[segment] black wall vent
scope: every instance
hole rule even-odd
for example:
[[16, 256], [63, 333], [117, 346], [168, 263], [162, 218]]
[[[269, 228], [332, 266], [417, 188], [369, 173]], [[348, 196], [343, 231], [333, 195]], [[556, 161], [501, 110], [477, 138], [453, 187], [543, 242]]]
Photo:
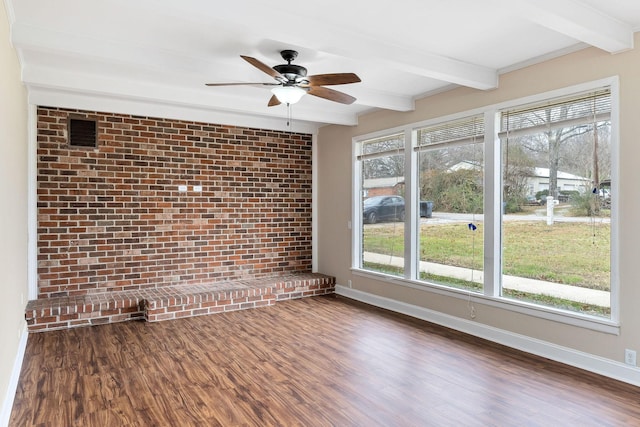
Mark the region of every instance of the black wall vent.
[[68, 131], [69, 139], [69, 146], [74, 147], [96, 148], [98, 145], [97, 120], [94, 119], [78, 118], [69, 117]]

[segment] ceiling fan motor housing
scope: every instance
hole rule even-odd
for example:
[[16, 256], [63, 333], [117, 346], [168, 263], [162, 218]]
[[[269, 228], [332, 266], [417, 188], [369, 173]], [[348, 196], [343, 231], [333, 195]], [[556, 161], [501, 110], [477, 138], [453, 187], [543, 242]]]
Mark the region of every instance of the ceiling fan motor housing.
[[298, 52], [294, 50], [284, 50], [280, 52], [282, 58], [288, 63], [274, 66], [273, 69], [279, 73], [287, 78], [290, 82], [294, 82], [299, 80], [307, 75], [307, 68], [300, 66], [291, 64], [292, 61], [298, 56]]
[[272, 68], [284, 76], [290, 81], [294, 81], [298, 79], [307, 75], [307, 69], [301, 66], [290, 64], [280, 64], [282, 65], [277, 65]]

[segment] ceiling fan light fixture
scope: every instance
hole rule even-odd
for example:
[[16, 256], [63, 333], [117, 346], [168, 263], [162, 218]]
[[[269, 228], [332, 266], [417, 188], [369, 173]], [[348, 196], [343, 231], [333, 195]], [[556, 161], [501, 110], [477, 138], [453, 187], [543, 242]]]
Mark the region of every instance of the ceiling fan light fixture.
[[272, 92], [277, 98], [281, 103], [290, 104], [294, 104], [298, 102], [307, 92], [303, 89], [299, 87], [295, 86], [278, 86], [271, 89]]

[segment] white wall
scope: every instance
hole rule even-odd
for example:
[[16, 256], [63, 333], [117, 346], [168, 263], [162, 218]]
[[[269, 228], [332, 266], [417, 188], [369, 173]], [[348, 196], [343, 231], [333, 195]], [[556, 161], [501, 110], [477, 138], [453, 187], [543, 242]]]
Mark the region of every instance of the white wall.
[[[320, 129], [318, 139], [318, 272], [336, 276], [338, 285], [352, 284], [353, 294], [390, 304], [405, 303], [453, 323], [464, 324], [472, 330], [500, 333], [542, 345], [549, 351], [561, 350], [566, 357], [573, 355], [597, 364], [602, 362], [630, 382], [640, 383], [640, 370], [623, 365], [624, 348], [640, 350], [640, 287], [637, 269], [640, 234], [640, 199], [637, 187], [640, 183], [640, 169], [637, 164], [640, 154], [640, 48], [614, 55], [594, 48], [589, 48], [500, 76], [499, 89], [488, 91], [459, 88], [416, 101], [416, 110], [407, 113], [378, 111], [360, 117], [358, 127], [328, 126]], [[619, 213], [620, 310], [621, 314], [619, 335], [553, 321], [505, 309], [495, 305], [478, 303], [475, 319], [470, 319], [465, 300], [422, 289], [415, 289], [387, 281], [355, 274], [351, 270], [351, 234], [347, 222], [351, 220], [352, 190], [352, 137], [361, 135], [525, 97], [606, 78], [619, 75], [620, 89], [620, 146]], [[635, 45], [640, 47], [640, 32], [636, 36]]]
[[0, 395], [2, 406], [0, 414], [0, 425], [7, 425], [14, 396], [26, 338], [24, 311], [27, 298], [27, 143], [27, 100], [26, 91], [20, 80], [20, 65], [15, 51], [10, 44], [9, 20], [4, 3], [0, 3], [0, 100]]

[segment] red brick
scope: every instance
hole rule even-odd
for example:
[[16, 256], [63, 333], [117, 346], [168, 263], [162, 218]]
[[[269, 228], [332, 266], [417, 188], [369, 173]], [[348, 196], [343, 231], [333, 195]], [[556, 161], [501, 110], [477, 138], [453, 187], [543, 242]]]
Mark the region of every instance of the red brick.
[[174, 319], [175, 317], [174, 313], [166, 313], [164, 314], [155, 315], [148, 317], [149, 321], [160, 321], [165, 320]]
[[[311, 270], [311, 135], [153, 118], [143, 119], [124, 115], [38, 107], [38, 140], [39, 296], [72, 295], [180, 284], [201, 283], [245, 279], [248, 271], [256, 278]], [[68, 114], [79, 113], [99, 119], [100, 138], [98, 150], [70, 150], [64, 135]], [[177, 194], [177, 185], [204, 185], [202, 194]], [[264, 193], [272, 203], [266, 204], [260, 193]], [[174, 170], [186, 171], [178, 178]], [[286, 228], [282, 222], [283, 217], [288, 217]], [[57, 259], [64, 262], [46, 264]]]
[[[272, 305], [277, 301], [329, 293], [333, 292], [335, 287], [333, 278], [308, 273], [302, 275], [303, 279], [286, 282], [295, 284], [296, 292], [286, 293], [279, 289], [277, 294], [262, 294], [265, 289], [274, 289], [270, 287], [264, 287], [264, 283], [285, 283], [274, 279], [258, 279], [242, 281], [242, 286], [250, 286], [248, 288], [220, 291], [220, 285], [196, 287], [191, 295], [188, 291], [189, 287], [184, 286], [151, 288], [141, 291], [132, 290], [125, 293], [106, 293], [101, 295], [81, 297], [70, 299], [66, 305], [66, 298], [30, 301], [25, 310], [25, 317], [31, 332], [70, 328], [95, 324], [111, 323], [146, 318], [149, 322], [236, 310], [247, 309]], [[193, 302], [185, 306], [180, 304], [168, 306], [168, 301], [205, 301], [201, 303]], [[325, 289], [313, 289], [317, 283], [326, 282]], [[83, 312], [86, 307], [92, 307], [97, 311]], [[215, 301], [221, 297], [236, 297], [236, 300], [222, 299]], [[58, 316], [46, 315], [52, 313], [62, 313]], [[238, 286], [232, 282], [228, 282], [230, 287]], [[180, 294], [171, 296], [172, 291]]]

